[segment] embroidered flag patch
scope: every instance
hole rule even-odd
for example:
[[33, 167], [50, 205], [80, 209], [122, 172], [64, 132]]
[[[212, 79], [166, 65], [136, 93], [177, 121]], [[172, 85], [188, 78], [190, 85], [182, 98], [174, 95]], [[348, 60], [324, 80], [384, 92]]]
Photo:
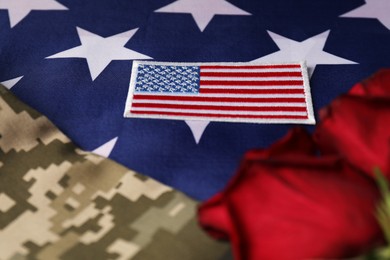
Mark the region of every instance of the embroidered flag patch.
[[292, 123], [315, 124], [308, 78], [305, 63], [271, 64], [237, 63], [168, 63], [148, 61], [134, 61], [124, 117], [131, 117], [216, 121], [235, 122], [270, 123]]

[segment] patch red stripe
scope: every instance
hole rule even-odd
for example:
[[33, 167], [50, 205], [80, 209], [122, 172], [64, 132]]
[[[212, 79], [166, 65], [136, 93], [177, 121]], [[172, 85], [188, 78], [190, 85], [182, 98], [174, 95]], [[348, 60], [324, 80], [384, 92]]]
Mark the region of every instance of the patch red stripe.
[[263, 69], [284, 68], [288, 69], [288, 68], [292, 69], [296, 68], [300, 68], [302, 67], [298, 64], [280, 64], [276, 65], [249, 65], [245, 66], [237, 65], [230, 66], [216, 65], [212, 66], [208, 65], [204, 66], [200, 66], [201, 69]]
[[183, 116], [204, 117], [225, 118], [239, 118], [260, 119], [307, 119], [308, 117], [309, 116], [289, 115], [239, 115], [217, 114], [207, 114], [197, 113], [175, 112], [153, 111], [135, 111], [131, 110], [131, 113], [134, 114], [156, 115], [162, 115], [179, 116]]
[[301, 89], [218, 89], [200, 88], [200, 93], [205, 94], [224, 94], [222, 93], [229, 94], [304, 94], [304, 92], [303, 88]]
[[[300, 122], [310, 124], [314, 123], [310, 92], [306, 75], [306, 66], [298, 63], [278, 64], [234, 63], [160, 63], [144, 61], [134, 61], [133, 66], [139, 73], [133, 73], [135, 80], [131, 81], [125, 116], [134, 117], [185, 119], [190, 118], [197, 119], [204, 119], [209, 121], [275, 123]], [[163, 69], [157, 68], [153, 64], [161, 65]]]
[[302, 76], [301, 72], [204, 72], [200, 71], [200, 76], [203, 77], [300, 77]]
[[272, 107], [250, 106], [229, 106], [207, 105], [194, 105], [172, 104], [160, 104], [150, 103], [146, 104], [142, 103], [133, 103], [132, 107], [137, 107], [137, 108], [141, 107], [146, 108], [161, 108], [184, 109], [188, 109], [211, 110], [234, 111], [259, 111], [257, 112], [264, 111], [277, 111], [300, 112], [305, 112], [307, 107], [287, 107], [289, 106], [283, 107]]
[[306, 103], [305, 98], [244, 98], [222, 97], [208, 97], [186, 96], [173, 96], [165, 95], [167, 96], [159, 95], [149, 95], [135, 94], [134, 97], [135, 100], [145, 99], [146, 100], [152, 100], [175, 101], [183, 101], [216, 102], [234, 102], [253, 103], [251, 102], [258, 103], [265, 102], [269, 103], [276, 102], [283, 102]]
[[301, 80], [282, 80], [262, 81], [232, 81], [234, 80], [226, 81], [218, 81], [214, 80], [210, 81], [200, 80], [200, 86], [214, 86], [218, 85], [225, 86], [303, 86], [303, 81]]

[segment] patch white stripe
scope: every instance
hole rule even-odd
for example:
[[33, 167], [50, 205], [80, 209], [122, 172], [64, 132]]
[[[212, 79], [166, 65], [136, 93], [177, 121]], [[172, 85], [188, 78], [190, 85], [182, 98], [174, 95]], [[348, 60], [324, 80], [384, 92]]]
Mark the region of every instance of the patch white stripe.
[[136, 99], [138, 100], [133, 100], [133, 103], [142, 104], [170, 104], [191, 105], [206, 105], [227, 106], [244, 106], [242, 107], [248, 106], [269, 107], [284, 107], [288, 106], [295, 107], [306, 107], [306, 103], [292, 102], [290, 103], [286, 102], [282, 103], [278, 102], [272, 103], [260, 103], [262, 104], [254, 103], [232, 102], [218, 102], [196, 101], [176, 101], [156, 100]]
[[201, 76], [200, 79], [202, 81], [224, 81], [228, 82], [233, 81], [289, 81], [293, 80], [296, 81], [301, 80], [302, 82], [302, 77], [266, 77], [262, 76], [254, 77], [228, 77], [224, 76], [218, 77], [212, 76], [214, 77], [208, 76]]
[[[234, 94], [228, 93], [230, 94], [187, 94], [189, 95], [183, 94], [175, 94], [177, 95], [170, 94], [174, 97], [182, 96], [183, 97], [189, 96], [190, 97], [213, 97], [220, 98], [218, 97], [243, 98], [305, 98], [305, 94]], [[134, 96], [141, 95], [160, 96], [164, 96], [166, 97], [171, 95], [168, 93], [138, 93]]]
[[228, 90], [233, 89], [303, 89], [303, 86], [225, 86], [211, 85], [207, 85], [207, 87], [202, 87], [202, 89], [230, 89]]
[[222, 69], [212, 68], [214, 69], [207, 69], [201, 68], [200, 71], [203, 72], [233, 72], [249, 72], [253, 73], [272, 72], [301, 72], [301, 69], [299, 68], [276, 68], [250, 69], [244, 68], [246, 69], [241, 68], [227, 69], [226, 68]]
[[306, 116], [307, 112], [284, 111], [235, 111], [237, 110], [229, 111], [213, 110], [187, 109], [183, 108], [179, 109], [171, 108], [156, 108], [138, 107], [134, 107], [130, 110], [135, 111], [148, 111], [169, 112], [174, 112], [179, 113], [183, 112], [187, 113], [208, 114], [215, 114], [242, 115], [285, 115]]

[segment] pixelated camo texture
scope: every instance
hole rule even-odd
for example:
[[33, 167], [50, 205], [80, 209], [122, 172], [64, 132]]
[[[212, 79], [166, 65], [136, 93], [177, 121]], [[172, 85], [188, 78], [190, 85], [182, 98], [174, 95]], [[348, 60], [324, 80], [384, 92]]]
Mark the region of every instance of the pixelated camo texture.
[[196, 203], [184, 195], [152, 179], [133, 172], [110, 160], [80, 150], [46, 118], [19, 101], [4, 87], [0, 85], [0, 260], [43, 259], [162, 259], [166, 260], [181, 259], [223, 259], [230, 258], [226, 244], [212, 241], [199, 228], [195, 219]]

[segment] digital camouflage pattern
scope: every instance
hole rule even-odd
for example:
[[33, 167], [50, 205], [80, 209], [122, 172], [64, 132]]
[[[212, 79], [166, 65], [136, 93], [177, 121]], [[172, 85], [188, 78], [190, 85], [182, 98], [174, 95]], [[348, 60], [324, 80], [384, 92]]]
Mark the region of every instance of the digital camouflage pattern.
[[41, 259], [167, 259], [212, 259], [231, 258], [226, 245], [209, 239], [199, 228], [195, 217], [197, 203], [181, 193], [154, 180], [127, 169], [108, 159], [80, 150], [47, 119], [15, 98], [6, 88], [0, 85], [0, 260]]

